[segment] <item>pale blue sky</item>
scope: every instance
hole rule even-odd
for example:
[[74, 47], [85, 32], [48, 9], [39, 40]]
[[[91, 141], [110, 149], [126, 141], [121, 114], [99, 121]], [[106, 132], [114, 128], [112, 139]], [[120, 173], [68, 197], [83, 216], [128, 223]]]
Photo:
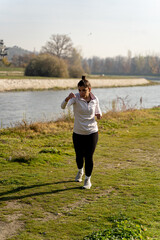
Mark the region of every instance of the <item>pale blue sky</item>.
[[139, 54], [145, 55], [148, 54], [160, 54], [160, 0], [0, 0], [0, 39], [4, 40], [5, 45], [10, 47], [16, 45], [25, 49], [39, 51], [50, 38], [52, 34], [69, 34], [73, 42], [74, 46], [81, 50], [82, 57], [90, 57], [94, 56], [103, 57], [113, 57], [118, 55], [127, 56], [128, 49], [132, 52], [132, 56]]

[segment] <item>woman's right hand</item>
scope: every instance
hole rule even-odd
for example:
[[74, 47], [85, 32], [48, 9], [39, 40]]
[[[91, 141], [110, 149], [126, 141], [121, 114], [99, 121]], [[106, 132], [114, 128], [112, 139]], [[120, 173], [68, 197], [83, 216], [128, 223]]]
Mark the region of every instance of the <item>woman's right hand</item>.
[[68, 99], [75, 98], [76, 98], [76, 95], [75, 94], [71, 92], [65, 100], [67, 102], [70, 100]]

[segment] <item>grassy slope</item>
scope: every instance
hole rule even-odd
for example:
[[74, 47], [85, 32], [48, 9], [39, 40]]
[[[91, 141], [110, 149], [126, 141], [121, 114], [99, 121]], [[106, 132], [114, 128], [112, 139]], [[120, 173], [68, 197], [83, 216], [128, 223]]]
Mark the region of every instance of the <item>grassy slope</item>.
[[[0, 79], [8, 79], [6, 78], [13, 79], [42, 79], [49, 78], [54, 79], [54, 77], [46, 77], [30, 76], [24, 76], [24, 73], [25, 69], [23, 68], [6, 67], [0, 67]], [[98, 75], [89, 75], [87, 76], [91, 79], [109, 79], [128, 79], [137, 78], [141, 78], [144, 76], [134, 76], [118, 75], [110, 75], [106, 76]]]
[[[99, 142], [94, 157], [94, 169], [92, 177], [92, 186], [91, 190], [81, 190], [82, 183], [78, 183], [74, 182], [74, 178], [77, 171], [75, 161], [74, 150], [72, 144], [72, 134], [73, 122], [42, 123], [29, 125], [25, 123], [15, 129], [6, 129], [0, 131], [0, 207], [0, 225], [3, 230], [0, 234], [0, 239], [25, 240], [54, 240], [52, 239], [74, 240], [83, 239], [84, 236], [94, 231], [101, 229], [105, 229], [110, 223], [108, 218], [121, 213], [136, 222], [143, 225], [147, 228], [147, 234], [153, 239], [160, 239], [160, 149], [160, 108], [157, 108], [149, 110], [131, 111], [120, 113], [107, 113], [99, 123]], [[5, 231], [7, 228], [8, 236]], [[12, 224], [17, 227], [13, 228]]]

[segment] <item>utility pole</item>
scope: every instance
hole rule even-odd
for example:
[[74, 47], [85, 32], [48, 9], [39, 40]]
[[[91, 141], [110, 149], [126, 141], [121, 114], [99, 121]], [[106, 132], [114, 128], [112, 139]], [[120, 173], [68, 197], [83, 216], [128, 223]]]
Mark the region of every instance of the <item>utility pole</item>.
[[8, 48], [6, 48], [6, 46], [4, 44], [3, 40], [0, 40], [0, 62], [6, 55], [7, 57], [7, 52]]

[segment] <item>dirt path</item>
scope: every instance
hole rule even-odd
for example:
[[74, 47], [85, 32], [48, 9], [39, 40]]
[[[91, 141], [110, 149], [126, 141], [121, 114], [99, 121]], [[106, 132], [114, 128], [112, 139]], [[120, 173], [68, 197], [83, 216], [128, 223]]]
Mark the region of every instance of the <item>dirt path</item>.
[[[22, 215], [20, 212], [20, 205], [18, 205], [16, 201], [12, 201], [14, 202], [7, 202], [7, 206], [5, 206], [5, 210], [6, 209], [12, 210], [12, 214], [8, 214], [6, 217], [6, 222], [4, 222], [0, 221], [0, 240], [5, 240], [9, 238], [10, 237], [14, 236], [14, 234], [16, 234], [19, 229], [22, 229], [23, 225], [22, 221], [19, 221], [19, 220]], [[18, 209], [19, 211], [17, 211]]]
[[[59, 88], [76, 88], [77, 84], [79, 80], [75, 79], [0, 79], [0, 91], [4, 91], [21, 90], [31, 90]], [[126, 86], [145, 85], [150, 83], [149, 81], [143, 78], [139, 78], [141, 79], [92, 79], [88, 80], [91, 82], [92, 87], [109, 87]]]

